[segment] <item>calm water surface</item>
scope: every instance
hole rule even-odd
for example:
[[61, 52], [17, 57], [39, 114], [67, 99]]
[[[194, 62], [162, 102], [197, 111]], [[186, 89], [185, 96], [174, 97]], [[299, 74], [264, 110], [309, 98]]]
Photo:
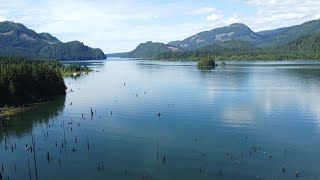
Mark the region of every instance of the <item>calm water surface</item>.
[[[66, 97], [59, 97], [56, 101], [40, 105], [32, 111], [13, 118], [8, 124], [9, 128], [0, 130], [0, 162], [3, 166], [2, 174], [11, 179], [29, 179], [28, 160], [32, 179], [36, 179], [34, 157], [30, 151], [25, 150], [25, 144], [32, 144], [32, 133], [35, 137], [35, 153], [38, 175], [38, 179], [52, 180], [57, 179], [134, 179], [167, 180], [252, 179], [295, 179], [295, 173], [299, 169], [299, 179], [320, 180], [320, 64], [300, 62], [274, 63], [231, 63], [224, 68], [220, 68], [210, 71], [201, 71], [196, 68], [194, 63], [178, 62], [161, 62], [112, 59], [107, 61], [86, 62], [87, 65], [94, 68], [95, 72], [76, 78], [64, 78], [69, 90]], [[90, 106], [95, 114], [91, 118]]]

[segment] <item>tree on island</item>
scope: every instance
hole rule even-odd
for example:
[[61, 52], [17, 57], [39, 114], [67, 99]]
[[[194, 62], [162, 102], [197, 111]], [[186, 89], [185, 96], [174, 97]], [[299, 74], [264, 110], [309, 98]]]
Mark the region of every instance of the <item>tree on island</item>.
[[209, 57], [204, 57], [200, 59], [197, 66], [199, 69], [206, 69], [204, 70], [214, 69], [216, 66], [215, 60]]

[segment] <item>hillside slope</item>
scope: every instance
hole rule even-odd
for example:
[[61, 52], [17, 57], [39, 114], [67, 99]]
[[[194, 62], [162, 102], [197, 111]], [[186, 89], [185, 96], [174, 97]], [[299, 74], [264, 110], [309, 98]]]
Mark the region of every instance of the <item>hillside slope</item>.
[[155, 57], [160, 54], [166, 52], [176, 51], [180, 51], [181, 50], [177, 48], [166, 44], [154, 42], [148, 41], [149, 42], [139, 44], [136, 49], [126, 54], [124, 57], [133, 58], [151, 58]]
[[238, 40], [251, 42], [255, 42], [263, 38], [263, 36], [258, 34], [254, 32], [247, 26], [243, 24], [237, 23], [236, 24], [232, 24], [229, 26], [218, 28], [208, 31], [201, 32], [195, 35], [185, 39], [181, 41], [174, 41], [169, 43], [169, 45], [171, 45], [187, 50], [195, 50], [205, 46], [212, 45], [217, 43], [235, 40]]
[[0, 22], [0, 56], [14, 56], [33, 57], [50, 58], [60, 60], [83, 60], [102, 59], [106, 59], [105, 55], [101, 49], [94, 49], [86, 46], [82, 43], [75, 41], [67, 43], [62, 43], [60, 40], [48, 33], [37, 33], [33, 30], [29, 29], [22, 24], [8, 21]]

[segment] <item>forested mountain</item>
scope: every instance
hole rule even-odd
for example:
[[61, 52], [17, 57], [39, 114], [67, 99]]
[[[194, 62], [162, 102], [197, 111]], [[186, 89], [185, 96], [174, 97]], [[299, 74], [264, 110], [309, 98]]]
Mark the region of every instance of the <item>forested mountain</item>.
[[19, 56], [17, 55], [26, 56], [36, 56], [38, 51], [43, 47], [52, 44], [56, 43], [60, 41], [50, 35], [49, 37], [47, 34], [38, 34], [34, 31], [27, 28], [24, 25], [16, 23], [5, 21], [7, 22], [0, 22], [0, 55], [12, 55]]
[[197, 50], [200, 52], [204, 52], [206, 51], [213, 52], [230, 51], [248, 51], [257, 50], [258, 48], [253, 45], [255, 44], [245, 41], [234, 40], [230, 41], [222, 42], [211, 45], [206, 46]]
[[272, 30], [267, 30], [258, 32], [256, 33], [266, 37], [270, 37], [276, 35], [274, 34], [278, 34], [285, 31], [290, 29], [291, 28], [293, 27], [283, 27], [285, 28], [281, 28]]
[[95, 59], [105, 59], [106, 57], [104, 53], [99, 49], [93, 49], [86, 46], [79, 42], [62, 43], [55, 37], [54, 37], [48, 33], [37, 33], [33, 30], [29, 29], [22, 24], [8, 21], [0, 22], [0, 56], [19, 56], [36, 57], [51, 58], [61, 60], [79, 60], [88, 59], [86, 60]]
[[234, 40], [240, 40], [245, 41], [254, 42], [264, 37], [254, 32], [247, 26], [243, 24], [237, 23], [236, 24], [232, 24], [229, 26], [214, 29], [210, 31], [201, 32], [184, 40], [180, 41], [174, 41], [169, 43], [169, 45], [172, 45], [180, 48], [186, 50], [193, 50], [198, 49], [205, 46], [210, 45], [217, 43], [229, 41]]
[[316, 53], [320, 54], [320, 33], [316, 34], [315, 34], [302, 37], [282, 47], [281, 50], [286, 51], [292, 51], [303, 52]]
[[[263, 53], [274, 51], [278, 52], [281, 50], [288, 52], [294, 43], [301, 43], [300, 47], [296, 47], [299, 52], [302, 47], [304, 52], [309, 51], [311, 47], [306, 43], [316, 44], [317, 40], [311, 41], [313, 35], [317, 36], [320, 32], [320, 20], [314, 20], [298, 25], [271, 30], [269, 30], [258, 32], [254, 32], [247, 26], [239, 23], [224, 27], [218, 28], [208, 31], [204, 31], [180, 41], [173, 41], [168, 43], [168, 46], [177, 47], [178, 52], [166, 50], [164, 50], [155, 58], [167, 58], [180, 56], [185, 58], [188, 53], [192, 57], [197, 53], [203, 54], [203, 52], [215, 52], [219, 51], [222, 52], [237, 51], [235, 52], [244, 51], [253, 51]], [[139, 45], [137, 49], [139, 49], [139, 53], [129, 53], [127, 57], [153, 58], [156, 53], [152, 54], [148, 54], [150, 46], [143, 46]], [[162, 44], [162, 48], [166, 46], [166, 44]], [[289, 52], [295, 54], [297, 52]], [[305, 36], [311, 36], [308, 38]], [[291, 59], [294, 56], [290, 56]]]
[[229, 26], [214, 29], [210, 31], [201, 32], [182, 41], [173, 41], [168, 44], [173, 45], [186, 50], [195, 50], [208, 45], [212, 45], [217, 43], [236, 40], [245, 41], [249, 42], [259, 47], [264, 47], [282, 45], [286, 44], [304, 36], [313, 34], [320, 33], [320, 20], [314, 20], [302, 24], [289, 27], [279, 28], [279, 29], [263, 31], [255, 33], [250, 28], [243, 24], [233, 24]]
[[91, 48], [78, 41], [71, 41], [73, 42], [63, 43], [57, 43], [50, 45], [48, 45], [44, 47], [39, 50], [38, 55], [39, 57], [57, 59], [65, 61], [72, 60], [92, 60], [105, 59], [105, 55], [101, 49], [97, 49]]
[[150, 42], [142, 43], [134, 50], [130, 52], [123, 56], [123, 57], [127, 57], [132, 58], [130, 57], [139, 58], [150, 58], [155, 57], [160, 54], [166, 52], [177, 51], [181, 51], [177, 48], [166, 44], [153, 42], [149, 41]]
[[[265, 38], [261, 40], [260, 41], [257, 45], [261, 47], [283, 45], [287, 44], [304, 36], [316, 34], [320, 33], [320, 20], [314, 20], [302, 24], [290, 27], [277, 29], [269, 32], [269, 33], [270, 34], [264, 34]], [[274, 32], [272, 33], [271, 34], [270, 32]]]
[[50, 34], [48, 33], [39, 33], [40, 36], [45, 39], [49, 41], [49, 44], [59, 43], [60, 42], [59, 39], [58, 39]]
[[166, 52], [159, 55], [155, 58], [160, 60], [164, 59], [169, 60], [184, 60], [197, 61], [202, 58], [206, 57], [210, 57], [211, 59], [224, 61], [233, 60], [297, 60], [320, 60], [320, 34], [315, 34], [302, 37], [296, 40], [284, 45], [280, 45], [267, 47], [259, 47], [255, 46], [251, 43], [244, 41], [233, 41], [223, 42], [212, 45], [207, 46], [197, 50], [192, 51], [176, 52]]

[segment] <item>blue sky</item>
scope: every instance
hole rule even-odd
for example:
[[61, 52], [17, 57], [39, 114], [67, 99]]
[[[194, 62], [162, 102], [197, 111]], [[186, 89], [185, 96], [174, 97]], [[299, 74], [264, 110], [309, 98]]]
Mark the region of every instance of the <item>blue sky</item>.
[[245, 24], [255, 31], [257, 31], [299, 24], [311, 20], [320, 18], [320, 0], [206, 0], [186, 0], [182, 1], [164, 0], [91, 0], [56, 0], [52, 1], [40, 0], [0, 0], [0, 21], [8, 20], [21, 23], [38, 32], [48, 32], [65, 42], [74, 40], [78, 40], [92, 47], [98, 47], [102, 49], [107, 53], [131, 51], [140, 43], [148, 41], [161, 42], [167, 43], [172, 40], [181, 40], [199, 32], [240, 22]]

